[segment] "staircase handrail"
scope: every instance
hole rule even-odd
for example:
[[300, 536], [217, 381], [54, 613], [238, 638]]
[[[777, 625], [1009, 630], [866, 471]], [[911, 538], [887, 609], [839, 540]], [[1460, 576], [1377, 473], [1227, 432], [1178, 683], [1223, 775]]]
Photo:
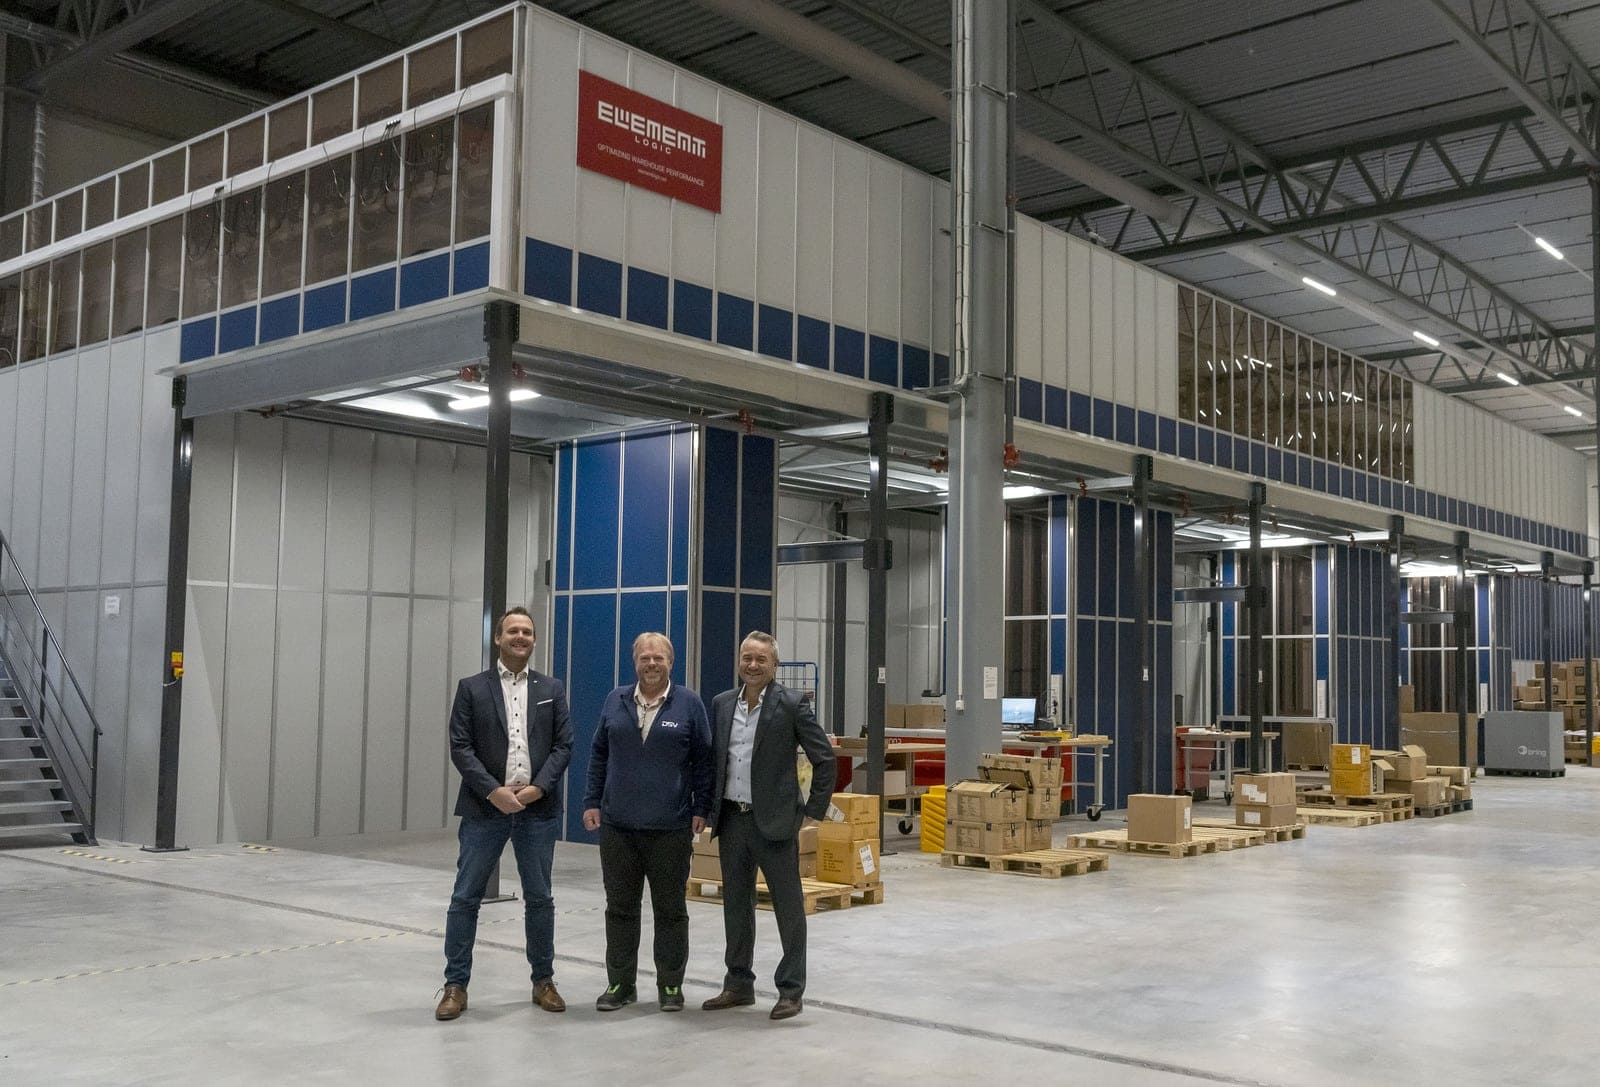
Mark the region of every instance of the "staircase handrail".
[[[92, 841], [94, 834], [98, 788], [98, 749], [103, 730], [61, 645], [26, 577], [4, 532], [0, 529], [0, 589], [8, 567], [29, 600], [48, 650], [52, 650], [86, 717], [91, 730], [89, 750], [68, 719], [64, 731], [72, 738], [80, 756], [88, 762], [88, 809], [85, 815], [81, 798], [73, 796], [73, 802], [80, 808], [79, 817]], [[48, 743], [44, 730], [51, 724], [47, 720], [45, 694], [53, 692], [63, 715], [66, 711], [61, 691], [49, 679], [45, 653], [36, 648], [29, 639], [21, 642], [29, 652], [40, 676], [39, 706], [34, 707], [33, 717], [40, 727], [42, 738]], [[12, 591], [0, 591], [0, 597], [12, 613]], [[12, 680], [20, 697], [26, 689], [19, 676], [13, 675]], [[70, 783], [62, 776], [62, 784], [70, 788]]]

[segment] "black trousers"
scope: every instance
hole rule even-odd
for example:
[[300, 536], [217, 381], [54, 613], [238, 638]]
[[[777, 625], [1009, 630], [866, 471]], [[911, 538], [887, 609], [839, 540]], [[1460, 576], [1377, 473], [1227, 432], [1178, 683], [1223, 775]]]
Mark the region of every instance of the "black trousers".
[[629, 830], [602, 823], [599, 842], [606, 901], [606, 961], [608, 985], [635, 986], [641, 930], [642, 895], [645, 882], [649, 883], [654, 927], [654, 959], [658, 987], [681, 987], [688, 955], [689, 924], [685, 898], [693, 837], [689, 827], [676, 830]]
[[799, 999], [806, 986], [806, 923], [798, 863], [797, 837], [774, 841], [763, 837], [752, 814], [724, 802], [717, 827], [723, 886], [726, 944], [724, 989], [743, 994], [753, 993], [755, 977], [752, 967], [755, 937], [756, 872], [759, 867], [771, 896], [783, 954], [774, 976], [779, 996]]

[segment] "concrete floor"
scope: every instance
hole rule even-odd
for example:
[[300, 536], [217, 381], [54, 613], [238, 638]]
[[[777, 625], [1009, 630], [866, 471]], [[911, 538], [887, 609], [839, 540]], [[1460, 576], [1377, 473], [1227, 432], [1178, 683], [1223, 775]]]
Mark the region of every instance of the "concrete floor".
[[[485, 906], [470, 1011], [455, 1024], [432, 1020], [455, 841], [440, 833], [280, 844], [272, 853], [225, 845], [158, 857], [114, 842], [83, 850], [54, 844], [0, 851], [0, 1082], [9, 1085], [331, 1082], [448, 1083], [502, 1078], [633, 1084], [904, 1082], [913, 1079], [1103, 1084], [1591, 1084], [1593, 990], [1600, 954], [1592, 922], [1600, 851], [1600, 771], [1574, 767], [1565, 780], [1478, 779], [1476, 812], [1358, 830], [1313, 826], [1304, 841], [1181, 860], [1113, 855], [1109, 871], [1051, 881], [940, 868], [936, 858], [907, 851], [885, 859], [886, 904], [813, 916], [806, 1014], [785, 1025], [766, 1020], [778, 943], [770, 914], [761, 913], [757, 968], [764, 998], [757, 1008], [708, 1015], [697, 1008], [721, 980], [721, 918], [717, 906], [693, 903], [688, 1012], [666, 1017], [652, 1001], [601, 1017], [591, 1006], [603, 986], [603, 921], [596, 850], [563, 844], [556, 855], [558, 982], [572, 1009], [556, 1017], [530, 1007], [518, 904]], [[1084, 823], [1060, 823], [1057, 840]]]

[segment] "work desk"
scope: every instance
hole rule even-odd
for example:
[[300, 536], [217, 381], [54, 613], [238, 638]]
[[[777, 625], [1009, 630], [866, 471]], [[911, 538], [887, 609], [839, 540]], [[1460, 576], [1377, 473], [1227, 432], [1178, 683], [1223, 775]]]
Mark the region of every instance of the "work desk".
[[[1225, 803], [1232, 803], [1234, 794], [1233, 779], [1235, 771], [1235, 752], [1236, 744], [1249, 741], [1252, 732], [1245, 730], [1191, 730], [1174, 734], [1176, 763], [1187, 767], [1184, 757], [1186, 749], [1193, 747], [1205, 747], [1215, 751], [1221, 764], [1224, 791], [1223, 795]], [[1266, 772], [1273, 772], [1273, 744], [1280, 735], [1276, 732], [1263, 731], [1262, 735], [1266, 762], [1265, 767]]]

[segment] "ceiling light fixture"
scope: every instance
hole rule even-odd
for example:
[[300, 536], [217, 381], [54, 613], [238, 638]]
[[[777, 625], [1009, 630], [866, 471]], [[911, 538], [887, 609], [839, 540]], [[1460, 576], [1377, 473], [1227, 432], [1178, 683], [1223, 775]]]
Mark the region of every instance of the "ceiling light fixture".
[[1578, 418], [1583, 418], [1583, 414], [1581, 410], [1571, 405], [1563, 405], [1564, 410], [1569, 414]]
[[[453, 411], [465, 411], [488, 407], [491, 401], [488, 394], [474, 396], [458, 397], [451, 400], [449, 406]], [[538, 398], [541, 394], [531, 389], [518, 388], [510, 390], [509, 397], [510, 402], [523, 402]]]
[[1303, 284], [1330, 297], [1336, 297], [1337, 293], [1336, 289], [1313, 278], [1308, 276], [1303, 276], [1302, 279]]
[[1412, 334], [1414, 338], [1428, 346], [1436, 348], [1440, 346], [1440, 341], [1436, 338], [1421, 331], [1413, 330]]
[[1502, 381], [1510, 385], [1516, 386], [1520, 384], [1519, 380], [1515, 377], [1509, 374], [1502, 372], [1496, 372], [1496, 376]]
[[1564, 260], [1564, 254], [1556, 247], [1541, 237], [1535, 235], [1534, 240], [1535, 244], [1556, 260]]

